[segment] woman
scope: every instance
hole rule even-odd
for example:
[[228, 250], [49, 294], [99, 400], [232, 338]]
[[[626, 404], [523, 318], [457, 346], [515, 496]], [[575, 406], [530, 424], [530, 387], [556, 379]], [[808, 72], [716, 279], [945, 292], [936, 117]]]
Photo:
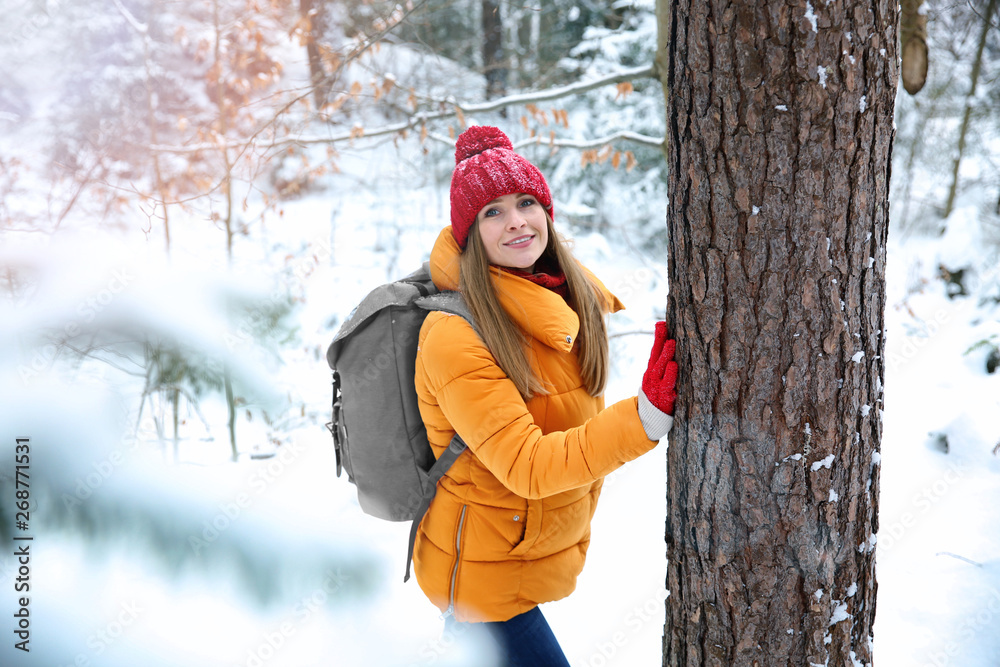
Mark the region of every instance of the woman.
[[496, 127], [471, 127], [459, 137], [451, 186], [451, 225], [441, 232], [431, 254], [431, 276], [441, 290], [461, 290], [476, 324], [436, 311], [427, 316], [420, 333], [415, 379], [421, 414], [436, 455], [441, 454], [457, 431], [468, 447], [443, 478], [416, 535], [414, 569], [422, 590], [444, 613], [450, 629], [487, 628], [509, 665], [569, 665], [537, 606], [572, 593], [589, 545], [591, 523], [604, 476], [653, 448], [671, 427], [677, 368], [664, 323], [658, 322], [651, 360], [638, 395], [605, 408], [602, 397], [608, 374], [608, 343], [604, 315], [624, 307], [592, 274], [575, 260], [553, 230], [551, 193], [539, 169], [514, 152], [509, 138]]

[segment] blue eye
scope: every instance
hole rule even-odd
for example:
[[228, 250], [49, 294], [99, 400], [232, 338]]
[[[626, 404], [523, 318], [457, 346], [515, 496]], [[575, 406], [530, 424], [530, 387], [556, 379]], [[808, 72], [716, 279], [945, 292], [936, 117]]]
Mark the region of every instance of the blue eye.
[[534, 199], [523, 199], [519, 204], [519, 206], [523, 207], [527, 207], [535, 204], [536, 203]]
[[494, 216], [499, 214], [498, 210], [494, 208], [491, 208], [484, 212], [484, 217], [494, 217]]

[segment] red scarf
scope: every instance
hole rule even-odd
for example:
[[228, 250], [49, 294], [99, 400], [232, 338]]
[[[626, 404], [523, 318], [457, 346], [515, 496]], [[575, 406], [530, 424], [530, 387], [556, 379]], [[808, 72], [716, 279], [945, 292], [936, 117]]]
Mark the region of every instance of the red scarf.
[[565, 274], [554, 260], [550, 261], [546, 258], [540, 258], [536, 264], [534, 274], [522, 269], [512, 268], [504, 268], [509, 272], [555, 292], [566, 300], [569, 294]]

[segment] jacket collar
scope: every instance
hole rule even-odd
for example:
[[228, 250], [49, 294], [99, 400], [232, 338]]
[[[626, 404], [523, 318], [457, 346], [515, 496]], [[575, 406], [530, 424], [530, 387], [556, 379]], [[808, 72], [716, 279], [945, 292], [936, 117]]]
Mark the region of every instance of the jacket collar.
[[[491, 267], [492, 278], [500, 301], [505, 310], [518, 326], [530, 336], [550, 347], [565, 352], [571, 351], [579, 331], [579, 318], [562, 297], [551, 290], [497, 267]], [[440, 233], [431, 253], [430, 262], [431, 278], [440, 290], [459, 290], [461, 250], [447, 226]], [[598, 288], [603, 299], [606, 312], [615, 312], [624, 308], [623, 304], [594, 276], [584, 267], [586, 273]]]

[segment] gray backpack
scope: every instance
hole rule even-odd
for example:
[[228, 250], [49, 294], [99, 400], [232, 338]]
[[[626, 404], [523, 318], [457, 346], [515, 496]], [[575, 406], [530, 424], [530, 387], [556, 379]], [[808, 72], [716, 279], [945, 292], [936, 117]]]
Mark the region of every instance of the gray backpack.
[[420, 270], [398, 281], [380, 286], [367, 295], [342, 325], [326, 353], [333, 374], [332, 422], [326, 425], [333, 434], [338, 478], [345, 469], [350, 482], [356, 485], [360, 504], [365, 513], [391, 521], [412, 521], [404, 582], [408, 580], [417, 528], [435, 494], [437, 482], [464, 450], [466, 444], [456, 435], [440, 458], [435, 460], [419, 411], [414, 383], [416, 352], [420, 327], [430, 311], [443, 311], [461, 316], [472, 324], [472, 318], [460, 293], [452, 291], [440, 292], [431, 280], [426, 262]]

